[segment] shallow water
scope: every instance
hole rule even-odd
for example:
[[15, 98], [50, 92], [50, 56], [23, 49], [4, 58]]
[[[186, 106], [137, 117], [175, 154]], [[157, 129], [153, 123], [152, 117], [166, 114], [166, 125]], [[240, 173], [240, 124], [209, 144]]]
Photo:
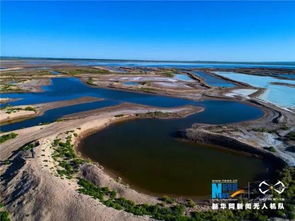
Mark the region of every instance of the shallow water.
[[22, 128], [25, 128], [34, 126], [46, 123], [49, 123], [57, 120], [63, 116], [79, 112], [100, 108], [111, 106], [118, 104], [119, 102], [112, 100], [102, 100], [104, 101], [99, 101], [87, 103], [73, 105], [59, 108], [53, 109], [46, 111], [43, 115], [33, 118], [22, 121], [4, 125], [1, 126], [1, 131], [3, 132], [15, 130]]
[[[42, 87], [43, 91], [39, 93], [22, 93], [2, 94], [3, 97], [16, 98], [21, 98], [23, 99], [7, 103], [13, 105], [25, 105], [57, 101], [66, 100], [88, 96], [103, 98], [107, 101], [103, 102], [94, 102], [70, 106], [47, 111], [45, 115], [32, 119], [3, 126], [1, 126], [1, 131], [9, 131], [35, 125], [46, 122], [52, 122], [65, 115], [98, 108], [103, 107], [105, 103], [108, 107], [113, 101], [113, 105], [125, 102], [162, 107], [173, 107], [191, 104], [191, 105], [206, 106], [204, 107], [215, 105], [218, 110], [227, 109], [228, 116], [225, 122], [234, 122], [252, 119], [256, 118], [262, 115], [262, 111], [255, 107], [236, 102], [218, 101], [201, 101], [197, 102], [184, 99], [164, 96], [152, 95], [140, 93], [127, 92], [116, 90], [97, 88], [91, 87], [83, 83], [78, 78], [52, 78], [52, 84], [47, 86]], [[231, 106], [239, 107], [239, 112], [245, 112], [244, 116], [230, 109]], [[219, 118], [214, 111], [207, 120], [209, 124], [212, 118], [213, 119]]]
[[286, 86], [282, 85], [275, 85], [270, 83], [275, 82], [292, 84], [294, 84], [294, 80], [284, 80], [272, 77], [266, 76], [262, 76], [250, 75], [233, 72], [214, 72], [217, 74], [221, 76], [225, 77], [238, 81], [247, 83], [253, 86], [262, 88], [266, 88], [266, 92], [259, 97], [264, 100], [275, 104], [284, 107], [295, 107], [295, 100], [294, 96], [295, 92], [295, 88], [293, 87]]
[[277, 76], [285, 78], [292, 80], [295, 80], [295, 74], [281, 74], [277, 75]]
[[193, 74], [203, 79], [208, 85], [218, 87], [227, 87], [225, 88], [235, 87], [236, 85], [230, 82], [217, 77], [215, 77], [211, 75], [201, 71], [194, 71]]
[[135, 86], [140, 84], [137, 82], [131, 81], [127, 81], [129, 82], [123, 82], [124, 85], [134, 85]]
[[174, 79], [185, 81], [192, 81], [192, 79], [188, 76], [184, 74], [175, 74]]
[[141, 104], [148, 105], [166, 107], [173, 107], [188, 104], [193, 102], [184, 99], [162, 96], [139, 93], [130, 92], [115, 90], [99, 88], [91, 87], [83, 83], [77, 78], [52, 78], [52, 84], [47, 86], [42, 87], [43, 91], [39, 93], [6, 93], [1, 95], [2, 97], [17, 98], [22, 98], [22, 100], [13, 101], [8, 104], [15, 105], [21, 105], [43, 103], [55, 101], [59, 101], [72, 99], [81, 97], [90, 96], [108, 99], [113, 100], [117, 100], [123, 102], [128, 102]]

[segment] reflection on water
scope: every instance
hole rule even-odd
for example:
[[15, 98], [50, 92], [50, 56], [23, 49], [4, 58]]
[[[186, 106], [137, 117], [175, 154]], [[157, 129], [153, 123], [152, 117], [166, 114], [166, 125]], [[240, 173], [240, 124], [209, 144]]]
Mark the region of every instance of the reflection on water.
[[[191, 104], [191, 105], [204, 106], [206, 111], [197, 115], [200, 117], [205, 113], [211, 115], [205, 119], [207, 123], [221, 123], [242, 121], [256, 118], [262, 115], [262, 111], [255, 107], [236, 102], [220, 101], [201, 101], [197, 102], [189, 100], [164, 96], [154, 95], [139, 93], [128, 92], [116, 90], [98, 88], [90, 87], [83, 83], [78, 78], [54, 78], [51, 85], [45, 86], [43, 88], [43, 92], [37, 93], [21, 93], [3, 94], [3, 97], [16, 98], [23, 98], [19, 100], [10, 102], [7, 104], [16, 105], [22, 105], [42, 103], [65, 100], [88, 96], [103, 98], [108, 101], [103, 102], [95, 102], [75, 105], [52, 110], [46, 112], [45, 116], [41, 116], [35, 119], [4, 126], [0, 128], [4, 131], [30, 126], [41, 123], [54, 121], [55, 120], [63, 115], [97, 108], [104, 104], [108, 106], [112, 104], [108, 102], [109, 101], [115, 102], [113, 104], [118, 104], [122, 102], [127, 102], [162, 107], [173, 107]], [[210, 107], [216, 107], [214, 111]], [[218, 115], [215, 113], [218, 109]]]
[[81, 97], [90, 96], [114, 100], [117, 100], [123, 102], [128, 102], [154, 106], [169, 107], [178, 106], [188, 104], [193, 102], [188, 100], [170, 97], [153, 95], [140, 93], [128, 92], [116, 90], [107, 89], [90, 87], [82, 82], [77, 78], [52, 78], [52, 84], [47, 86], [42, 86], [43, 92], [37, 93], [10, 93], [2, 94], [3, 97], [16, 98], [23, 98], [22, 100], [18, 100], [13, 102], [9, 102], [9, 104], [14, 105], [34, 104], [47, 102], [67, 100]]
[[193, 74], [196, 75], [204, 80], [208, 85], [218, 87], [225, 87], [229, 88], [231, 87], [235, 87], [235, 84], [232, 83], [223, 79], [216, 77], [213, 76], [204, 72], [200, 71], [194, 71]]
[[185, 81], [193, 81], [190, 77], [185, 74], [175, 74], [174, 79]]
[[106, 100], [104, 101], [99, 101], [87, 103], [73, 105], [59, 108], [53, 109], [46, 111], [43, 115], [33, 118], [22, 121], [9, 124], [1, 126], [1, 131], [5, 132], [8, 131], [16, 130], [22, 128], [32, 127], [33, 126], [51, 122], [55, 121], [64, 116], [67, 115], [79, 112], [100, 108], [111, 106], [118, 104], [118, 102], [113, 100]]
[[289, 96], [293, 94], [295, 94], [295, 88], [283, 85], [278, 85], [272, 84], [272, 82], [276, 82], [290, 84], [294, 84], [294, 80], [284, 80], [268, 76], [264, 76], [250, 75], [233, 72], [214, 72], [217, 74], [224, 77], [238, 81], [247, 83], [251, 85], [257, 87], [264, 88], [267, 90], [259, 97], [264, 100], [275, 104], [284, 107], [295, 107], [295, 101], [294, 96]]
[[263, 115], [262, 111], [256, 107], [236, 102], [213, 100], [202, 101], [196, 102], [184, 99], [162, 96], [90, 87], [75, 78], [54, 78], [51, 85], [42, 87], [44, 92], [36, 93], [23, 93], [3, 94], [4, 97], [23, 99], [9, 103], [13, 105], [32, 104], [72, 99], [81, 97], [90, 96], [102, 98], [106, 100], [59, 108], [47, 111], [43, 116], [21, 122], [3, 126], [1, 130], [7, 131], [53, 121], [64, 115], [118, 104], [122, 102], [128, 102], [163, 107], [172, 107], [190, 104], [205, 107], [205, 111], [182, 119], [162, 120], [138, 120], [115, 125], [87, 138], [84, 142], [83, 153], [93, 159], [98, 161], [121, 176], [131, 184], [148, 191], [156, 193], [163, 193], [179, 195], [199, 196], [208, 195], [211, 179], [222, 179], [226, 178], [237, 179], [243, 185], [250, 180], [254, 179], [257, 175], [266, 174], [266, 170], [271, 168], [268, 162], [244, 157], [194, 144], [181, 143], [172, 138], [171, 134], [177, 130], [191, 126], [195, 122], [219, 124], [255, 119]]
[[[272, 173], [275, 166], [273, 162], [266, 160], [257, 159], [207, 146], [183, 142], [178, 141], [171, 136], [177, 130], [190, 127], [192, 122], [207, 122], [212, 117], [212, 113], [216, 113], [216, 108], [220, 107], [218, 103], [212, 102], [207, 104], [208, 110], [198, 115], [198, 114], [182, 119], [161, 120], [151, 119], [136, 120], [113, 125], [84, 139], [80, 144], [79, 149], [83, 155], [93, 160], [98, 162], [113, 173], [123, 178], [124, 181], [137, 189], [141, 191], [150, 192], [159, 195], [169, 195], [197, 197], [210, 195], [211, 181], [214, 179], [238, 179], [240, 187], [246, 186], [248, 181], [250, 182], [258, 178], [264, 178]], [[210, 120], [211, 123], [216, 122], [220, 123], [226, 121], [227, 117], [225, 113], [232, 108], [232, 112], [239, 111], [239, 107], [232, 103], [232, 106], [222, 110], [220, 116]]]

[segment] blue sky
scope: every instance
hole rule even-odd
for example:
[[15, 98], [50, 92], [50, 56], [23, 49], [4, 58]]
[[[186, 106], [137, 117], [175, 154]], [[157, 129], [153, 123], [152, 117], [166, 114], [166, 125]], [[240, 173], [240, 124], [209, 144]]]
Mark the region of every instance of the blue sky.
[[20, 1], [1, 1], [1, 56], [65, 57], [72, 58], [154, 59], [165, 60], [205, 60], [228, 61], [295, 61], [295, 2], [269, 2], [237, 1], [215, 2], [209, 1], [191, 2], [124, 2], [120, 1], [114, 2], [86, 1], [82, 2], [74, 1], [34, 1], [30, 2]]

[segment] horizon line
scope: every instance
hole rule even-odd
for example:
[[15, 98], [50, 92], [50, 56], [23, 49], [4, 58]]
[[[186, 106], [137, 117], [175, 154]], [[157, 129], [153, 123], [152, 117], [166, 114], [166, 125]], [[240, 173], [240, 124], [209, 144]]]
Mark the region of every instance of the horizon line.
[[267, 64], [290, 63], [295, 63], [295, 61], [228, 61], [208, 60], [167, 60], [147, 59], [132, 59], [112, 58], [83, 58], [63, 57], [48, 57], [22, 56], [0, 56], [0, 59], [11, 59], [9, 58], [16, 59], [40, 59], [61, 60], [90, 60], [111, 61], [123, 61], [128, 62], [132, 61], [137, 62], [157, 62], [178, 63], [235, 63], [254, 64], [263, 64], [263, 63]]

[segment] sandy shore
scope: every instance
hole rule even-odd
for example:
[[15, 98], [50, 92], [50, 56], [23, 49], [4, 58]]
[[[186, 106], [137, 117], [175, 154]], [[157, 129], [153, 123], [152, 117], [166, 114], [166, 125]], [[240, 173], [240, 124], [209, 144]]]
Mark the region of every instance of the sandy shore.
[[[78, 127], [84, 132], [94, 131], [100, 129], [102, 125], [106, 126], [115, 121], [122, 120], [122, 119], [126, 120], [131, 119], [136, 117], [135, 114], [146, 113], [154, 111], [160, 111], [166, 113], [179, 113], [178, 117], [185, 116], [190, 113], [195, 113], [204, 109], [197, 107], [189, 106], [185, 107], [169, 108], [159, 108], [125, 103], [123, 104], [111, 107], [103, 108], [91, 111], [83, 112], [72, 115], [66, 116], [64, 117], [65, 121], [57, 122], [52, 123], [47, 125], [38, 126], [12, 131], [20, 135], [15, 139], [9, 140], [1, 145], [1, 153], [0, 160], [5, 160], [10, 156], [12, 152], [16, 150], [21, 146], [32, 141], [58, 133], [61, 133], [72, 129]], [[122, 117], [114, 117], [117, 115], [125, 115]]]
[[[81, 97], [83, 98], [74, 99], [70, 100], [53, 102], [37, 104], [35, 105], [28, 105], [10, 106], [4, 109], [0, 109], [0, 124], [5, 124], [17, 121], [25, 120], [26, 119], [36, 117], [42, 115], [46, 111], [57, 108], [69, 106], [79, 104], [97, 101], [103, 100], [103, 99], [91, 97]], [[28, 110], [28, 109], [32, 109], [33, 110]], [[11, 110], [11, 113], [8, 111]]]
[[[145, 216], [136, 216], [126, 212], [107, 207], [102, 204], [98, 201], [88, 196], [79, 194], [76, 190], [78, 188], [76, 179], [64, 179], [55, 175], [58, 166], [51, 156], [54, 150], [51, 144], [57, 138], [63, 139], [69, 134], [75, 134], [73, 143], [77, 144], [80, 139], [92, 132], [106, 127], [111, 124], [124, 120], [130, 120], [138, 117], [138, 114], [143, 114], [158, 111], [168, 114], [166, 117], [183, 117], [203, 110], [202, 108], [189, 106], [174, 108], [158, 108], [129, 104], [125, 103], [117, 106], [105, 108], [94, 111], [85, 113], [77, 114], [67, 117], [67, 120], [46, 125], [34, 127], [13, 131], [19, 135], [11, 140], [6, 141], [1, 145], [0, 156], [2, 161], [9, 159], [13, 163], [10, 165], [2, 165], [1, 170], [1, 175], [6, 175], [14, 167], [14, 163], [18, 165], [8, 177], [1, 182], [1, 194], [5, 202], [7, 210], [11, 212], [13, 220], [34, 220], [39, 219], [62, 220], [68, 220], [73, 217], [78, 220], [153, 220]], [[155, 204], [159, 201], [154, 197], [139, 193], [125, 185], [115, 180], [105, 173], [104, 169], [96, 163], [86, 163], [80, 169], [80, 176], [84, 177], [96, 184], [100, 186], [107, 186], [117, 192], [119, 196], [124, 197], [138, 203], [151, 203]], [[38, 140], [39, 144], [32, 153], [28, 151], [17, 151], [20, 147], [30, 142]], [[21, 192], [18, 194], [14, 194], [18, 189], [21, 185]]]

